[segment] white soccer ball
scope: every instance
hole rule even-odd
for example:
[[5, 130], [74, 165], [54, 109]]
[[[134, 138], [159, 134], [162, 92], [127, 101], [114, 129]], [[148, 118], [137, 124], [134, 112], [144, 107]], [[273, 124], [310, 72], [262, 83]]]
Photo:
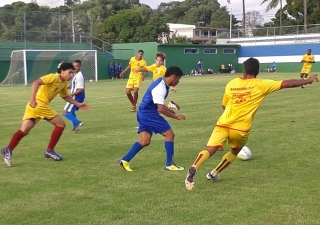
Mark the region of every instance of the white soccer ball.
[[90, 82], [93, 82], [92, 78], [91, 80], [90, 78]]
[[242, 160], [248, 160], [252, 157], [252, 153], [250, 149], [246, 146], [244, 146], [238, 154], [237, 157], [241, 159]]

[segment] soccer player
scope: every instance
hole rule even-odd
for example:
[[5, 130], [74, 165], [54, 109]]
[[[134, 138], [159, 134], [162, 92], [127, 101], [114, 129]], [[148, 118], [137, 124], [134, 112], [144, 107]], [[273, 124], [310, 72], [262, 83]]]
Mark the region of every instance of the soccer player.
[[[156, 62], [153, 64], [144, 68], [137, 69], [133, 71], [134, 73], [143, 72], [152, 72], [153, 74], [152, 80], [155, 81], [157, 78], [165, 76], [166, 68], [164, 65], [164, 61], [166, 58], [166, 54], [161, 52], [158, 52], [156, 55]], [[170, 101], [167, 105], [167, 107], [176, 109], [180, 110], [180, 106], [174, 102], [172, 101]], [[174, 87], [170, 87], [172, 92], [173, 91], [175, 92], [178, 90]]]
[[74, 69], [75, 69], [71, 63], [62, 63], [58, 70], [58, 74], [49, 74], [41, 77], [32, 84], [31, 91], [31, 98], [28, 104], [27, 104], [21, 127], [12, 137], [9, 145], [1, 150], [4, 162], [8, 166], [12, 166], [12, 152], [19, 143], [21, 139], [25, 137], [36, 124], [39, 120], [44, 119], [54, 125], [54, 129], [51, 135], [51, 138], [47, 147], [44, 153], [44, 158], [51, 158], [58, 162], [64, 158], [55, 152], [54, 149], [62, 134], [66, 124], [60, 116], [48, 105], [56, 96], [59, 93], [64, 100], [73, 104], [84, 110], [89, 110], [89, 106], [84, 103], [80, 103], [70, 97], [67, 89], [68, 81], [72, 78]]
[[110, 79], [114, 79], [114, 73], [115, 75], [114, 66], [112, 63], [113, 62], [111, 62], [108, 69], [110, 77], [112, 78]]
[[139, 141], [134, 143], [128, 153], [119, 160], [119, 165], [123, 167], [127, 171], [132, 171], [129, 164], [132, 158], [143, 148], [150, 144], [153, 133], [158, 133], [164, 136], [165, 142], [164, 144], [166, 152], [166, 159], [165, 170], [173, 171], [178, 170], [183, 170], [183, 167], [175, 165], [173, 161], [174, 151], [174, 134], [169, 124], [160, 114], [160, 113], [170, 118], [181, 120], [185, 120], [185, 116], [181, 114], [177, 115], [165, 106], [165, 100], [169, 92], [169, 87], [177, 85], [183, 73], [179, 67], [172, 66], [167, 69], [164, 77], [159, 77], [158, 79], [151, 83], [144, 96], [137, 112], [137, 120], [139, 124], [138, 131], [140, 137]]
[[[303, 55], [301, 62], [303, 65], [300, 75], [301, 79], [307, 79], [308, 75], [310, 72], [312, 68], [312, 63], [315, 63], [315, 59], [314, 55], [311, 54], [311, 49], [308, 49], [307, 52], [307, 54]], [[302, 85], [301, 88], [305, 88], [305, 85]]]
[[[75, 67], [74, 74], [74, 75], [71, 82], [70, 92], [69, 96], [70, 96], [75, 100], [78, 102], [82, 103], [84, 101], [85, 97], [85, 90], [84, 77], [81, 71], [81, 61], [76, 59], [73, 63], [74, 69]], [[64, 108], [64, 110], [63, 114], [66, 118], [72, 122], [73, 127], [72, 131], [77, 132], [78, 132], [80, 128], [83, 124], [77, 117], [75, 113], [79, 108], [78, 106], [71, 103], [67, 102]]]
[[[136, 107], [138, 99], [138, 93], [140, 86], [141, 83], [144, 79], [147, 73], [141, 74], [141, 72], [137, 73], [133, 72], [135, 69], [144, 68], [148, 65], [147, 64], [146, 62], [143, 58], [144, 51], [143, 50], [139, 50], [136, 56], [131, 58], [128, 65], [125, 70], [121, 72], [120, 77], [123, 77], [126, 72], [130, 69], [132, 69], [131, 70], [128, 81], [126, 87], [126, 94], [128, 98], [132, 105], [131, 113], [132, 112], [136, 112]], [[134, 90], [134, 96], [132, 96], [131, 91]]]
[[279, 81], [258, 79], [256, 78], [259, 72], [259, 61], [254, 58], [249, 58], [244, 63], [244, 72], [243, 77], [236, 78], [230, 81], [226, 86], [222, 103], [223, 113], [218, 120], [210, 138], [209, 139], [206, 149], [201, 151], [191, 167], [189, 169], [185, 181], [186, 189], [191, 191], [194, 187], [196, 171], [200, 168], [200, 166], [219, 150], [223, 150], [227, 140], [231, 150], [225, 154], [219, 164], [210, 172], [205, 176], [209, 180], [218, 180], [221, 172], [235, 160], [242, 147], [246, 145], [254, 115], [264, 99], [270, 93], [286, 88], [299, 87], [306, 84], [312, 84], [315, 80], [318, 82], [317, 75], [312, 75], [306, 80], [283, 80]]

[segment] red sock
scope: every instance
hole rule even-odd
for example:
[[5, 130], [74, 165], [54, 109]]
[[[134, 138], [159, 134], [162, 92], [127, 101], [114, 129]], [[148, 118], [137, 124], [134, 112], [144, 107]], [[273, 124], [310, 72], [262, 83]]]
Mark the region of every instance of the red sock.
[[8, 146], [9, 150], [12, 151], [14, 150], [24, 136], [27, 136], [20, 130], [18, 130], [12, 137], [10, 142]]
[[47, 152], [50, 152], [55, 149], [54, 148], [58, 142], [64, 130], [64, 127], [55, 126], [55, 127], [51, 135], [51, 138], [49, 144], [47, 148]]

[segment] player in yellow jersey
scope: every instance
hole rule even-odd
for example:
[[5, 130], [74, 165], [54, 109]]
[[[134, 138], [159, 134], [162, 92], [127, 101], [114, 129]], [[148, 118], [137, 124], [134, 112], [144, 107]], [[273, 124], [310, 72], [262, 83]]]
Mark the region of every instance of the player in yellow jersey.
[[22, 138], [29, 134], [30, 130], [34, 127], [39, 120], [44, 119], [54, 125], [55, 127], [51, 135], [50, 141], [44, 153], [44, 158], [51, 158], [57, 161], [63, 160], [63, 157], [57, 154], [54, 150], [54, 148], [61, 136], [66, 125], [62, 118], [48, 104], [59, 94], [64, 100], [81, 108], [84, 110], [89, 110], [89, 107], [84, 103], [80, 103], [69, 96], [67, 88], [68, 82], [72, 77], [75, 69], [71, 63], [62, 63], [58, 70], [58, 74], [49, 74], [41, 77], [34, 82], [33, 83], [31, 89], [31, 98], [26, 107], [21, 127], [12, 137], [9, 145], [1, 150], [3, 156], [4, 162], [7, 166], [11, 166], [12, 162], [11, 158], [12, 152], [20, 142]]
[[[153, 74], [152, 81], [154, 81], [160, 77], [164, 77], [165, 73], [167, 69], [164, 65], [164, 61], [166, 58], [166, 54], [161, 52], [158, 52], [156, 55], [156, 61], [155, 63], [151, 65], [146, 67], [147, 68], [142, 68], [134, 70], [134, 72], [152, 72]], [[176, 103], [174, 101], [170, 101], [166, 106], [169, 108], [180, 110], [180, 106]], [[170, 87], [172, 92], [173, 91], [175, 92], [178, 90], [174, 87]]]
[[223, 113], [218, 120], [210, 138], [207, 144], [206, 149], [201, 151], [191, 167], [189, 169], [185, 181], [185, 185], [188, 191], [194, 189], [195, 176], [196, 172], [205, 161], [206, 161], [219, 150], [223, 150], [227, 140], [232, 151], [227, 152], [215, 169], [208, 173], [205, 177], [209, 180], [218, 180], [222, 171], [235, 160], [242, 147], [246, 145], [254, 116], [256, 112], [266, 96], [271, 93], [286, 88], [299, 87], [306, 84], [312, 84], [315, 80], [318, 82], [317, 75], [312, 75], [306, 80], [285, 80], [279, 81], [259, 79], [256, 78], [259, 72], [259, 61], [254, 58], [249, 58], [244, 63], [244, 72], [243, 77], [239, 77], [232, 80], [226, 85], [222, 103]]
[[[311, 49], [308, 49], [307, 52], [307, 54], [303, 55], [301, 62], [303, 65], [300, 75], [301, 79], [307, 79], [308, 75], [310, 72], [312, 68], [312, 64], [315, 63], [315, 59], [314, 55], [311, 54]], [[300, 87], [302, 88], [306, 87], [304, 85]]]
[[[138, 93], [140, 86], [140, 85], [147, 73], [142, 74], [141, 72], [133, 72], [137, 69], [141, 68], [145, 68], [147, 65], [146, 61], [143, 58], [143, 54], [144, 54], [143, 50], [139, 50], [136, 56], [131, 58], [129, 62], [129, 64], [124, 71], [120, 73], [119, 77], [123, 78], [124, 74], [130, 69], [131, 69], [128, 81], [126, 87], [126, 94], [128, 98], [132, 105], [131, 113], [132, 112], [136, 112], [136, 107], [138, 99]], [[134, 93], [133, 97], [131, 93], [133, 89]]]

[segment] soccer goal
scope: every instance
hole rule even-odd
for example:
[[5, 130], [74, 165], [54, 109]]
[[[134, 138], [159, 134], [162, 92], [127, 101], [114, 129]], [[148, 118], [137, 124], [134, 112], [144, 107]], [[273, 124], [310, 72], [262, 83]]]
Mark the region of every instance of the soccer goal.
[[9, 71], [5, 79], [1, 83], [1, 85], [16, 85], [14, 84], [26, 85], [36, 80], [40, 77], [48, 74], [57, 72], [57, 67], [61, 60], [72, 63], [75, 60], [80, 60], [82, 64], [81, 65], [81, 70], [84, 76], [85, 80], [98, 80], [97, 69], [97, 50], [16, 50], [11, 53], [11, 62]]

